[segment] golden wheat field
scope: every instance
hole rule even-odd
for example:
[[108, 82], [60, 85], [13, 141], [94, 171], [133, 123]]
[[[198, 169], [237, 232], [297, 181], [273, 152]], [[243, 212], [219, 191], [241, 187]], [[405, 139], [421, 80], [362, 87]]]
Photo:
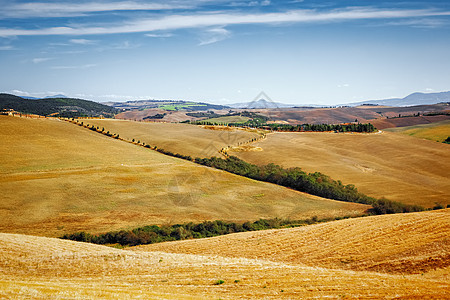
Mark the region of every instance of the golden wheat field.
[[444, 205], [450, 204], [450, 149], [449, 145], [383, 131], [377, 134], [325, 133], [269, 133], [265, 139], [251, 145], [260, 151], [243, 151], [237, 147], [235, 152], [230, 150], [229, 154], [238, 156], [246, 161], [258, 164], [276, 163], [285, 167], [299, 167], [308, 172], [321, 172], [336, 180], [340, 180], [345, 184], [353, 184], [362, 192], [370, 196], [381, 197], [409, 204], [415, 204], [427, 207], [432, 207], [437, 203]]
[[[0, 233], [0, 297], [8, 298], [43, 299], [269, 299], [449, 299], [450, 275], [447, 258], [446, 263], [436, 264], [430, 269], [427, 257], [431, 262], [439, 256], [449, 255], [449, 210], [402, 215], [393, 215], [351, 220], [344, 220], [298, 228], [237, 234], [195, 241], [172, 242], [126, 250], [57, 239]], [[379, 256], [383, 250], [394, 263], [406, 265], [410, 262], [416, 269], [405, 268], [400, 274], [366, 271], [364, 263], [371, 265], [384, 261]], [[411, 234], [425, 224], [427, 233]], [[350, 267], [343, 264], [344, 259], [349, 261]], [[333, 242], [337, 250], [331, 252]], [[349, 270], [337, 268], [342, 265]]]
[[400, 127], [387, 129], [387, 131], [399, 133], [419, 138], [426, 139], [439, 142], [443, 141], [450, 136], [450, 120], [438, 122], [436, 123], [416, 125], [414, 126]]
[[314, 216], [327, 217], [362, 214], [369, 206], [329, 200], [266, 183], [259, 182], [164, 155], [152, 150], [108, 137], [73, 124], [55, 119], [34, 119], [0, 116], [0, 188], [2, 192], [0, 206], [0, 232], [23, 233], [50, 236], [56, 236], [77, 231], [103, 232], [154, 224], [169, 224], [220, 219], [239, 222], [274, 217], [301, 219]]
[[107, 131], [118, 134], [123, 138], [129, 141], [135, 140], [173, 152], [192, 156], [193, 158], [198, 157], [202, 158], [214, 156], [220, 156], [219, 150], [225, 147], [248, 141], [254, 138], [260, 137], [258, 133], [231, 128], [223, 127], [227, 130], [213, 130], [221, 127], [202, 126], [204, 127], [187, 124], [172, 123], [140, 122], [124, 120], [100, 119], [81, 119], [78, 121], [87, 124], [97, 126], [101, 129], [103, 128]]
[[450, 267], [450, 209], [404, 214], [375, 216], [343, 220], [301, 227], [241, 233], [204, 239], [179, 241], [133, 247], [138, 251], [160, 251], [173, 253], [206, 255], [215, 255], [227, 257], [243, 257], [251, 259], [261, 259], [285, 263], [298, 264], [326, 268], [401, 274], [417, 274]]

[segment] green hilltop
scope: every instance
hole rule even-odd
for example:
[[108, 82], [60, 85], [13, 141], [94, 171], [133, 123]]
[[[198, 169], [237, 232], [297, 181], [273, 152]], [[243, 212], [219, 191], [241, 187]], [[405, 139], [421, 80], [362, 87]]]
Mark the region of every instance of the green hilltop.
[[101, 116], [106, 117], [112, 117], [119, 112], [116, 108], [91, 101], [72, 98], [56, 98], [34, 99], [27, 99], [13, 95], [4, 93], [0, 93], [0, 110], [7, 110], [11, 109], [21, 113], [42, 115], [43, 116], [72, 117], [97, 117]]

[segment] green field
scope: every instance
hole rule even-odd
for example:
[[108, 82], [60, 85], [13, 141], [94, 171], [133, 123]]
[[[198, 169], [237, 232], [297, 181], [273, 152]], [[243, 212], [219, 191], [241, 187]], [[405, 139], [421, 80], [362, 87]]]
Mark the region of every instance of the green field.
[[450, 136], [450, 120], [440, 122], [428, 124], [424, 124], [412, 126], [391, 128], [385, 130], [387, 131], [399, 133], [420, 138], [434, 141], [443, 142], [446, 138]]
[[184, 103], [182, 104], [168, 104], [160, 106], [157, 108], [162, 109], [168, 111], [175, 111], [179, 110], [186, 109], [192, 106], [205, 106], [207, 105], [196, 103]]

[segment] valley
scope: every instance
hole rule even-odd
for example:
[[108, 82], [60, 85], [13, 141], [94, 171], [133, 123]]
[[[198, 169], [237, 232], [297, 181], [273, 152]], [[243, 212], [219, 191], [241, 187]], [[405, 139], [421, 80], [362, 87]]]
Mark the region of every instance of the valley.
[[[161, 225], [188, 222], [199, 222], [216, 219], [241, 222], [273, 217], [300, 219], [314, 217], [330, 217], [362, 214], [371, 206], [325, 199], [271, 184], [257, 181], [198, 165], [181, 159], [170, 157], [149, 149], [114, 139], [58, 119], [40, 119], [0, 116], [2, 127], [0, 135], [0, 188], [3, 192], [0, 214], [0, 232], [23, 233], [56, 237], [68, 233], [83, 231], [95, 233], [155, 224]], [[204, 131], [210, 137], [216, 134], [216, 141], [220, 144], [222, 140], [221, 131], [206, 130], [192, 126], [192, 130]], [[203, 150], [193, 143], [195, 151]], [[252, 133], [238, 132], [246, 137]], [[205, 146], [211, 141], [204, 139]]]

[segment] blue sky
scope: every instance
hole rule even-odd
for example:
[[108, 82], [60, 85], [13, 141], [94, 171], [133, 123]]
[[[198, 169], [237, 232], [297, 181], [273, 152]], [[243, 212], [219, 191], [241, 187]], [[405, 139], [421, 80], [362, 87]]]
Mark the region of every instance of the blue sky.
[[211, 102], [223, 104], [250, 101], [263, 90], [275, 101], [299, 104], [335, 104], [394, 97], [403, 97], [415, 91], [432, 92], [450, 91], [450, 1], [359, 1], [267, 0], [249, 1], [201, 0], [183, 1], [177, 0], [155, 1], [18, 1], [0, 0], [0, 91], [29, 96], [43, 96], [62, 93], [68, 96], [99, 101], [121, 101], [143, 99], [179, 99]]

